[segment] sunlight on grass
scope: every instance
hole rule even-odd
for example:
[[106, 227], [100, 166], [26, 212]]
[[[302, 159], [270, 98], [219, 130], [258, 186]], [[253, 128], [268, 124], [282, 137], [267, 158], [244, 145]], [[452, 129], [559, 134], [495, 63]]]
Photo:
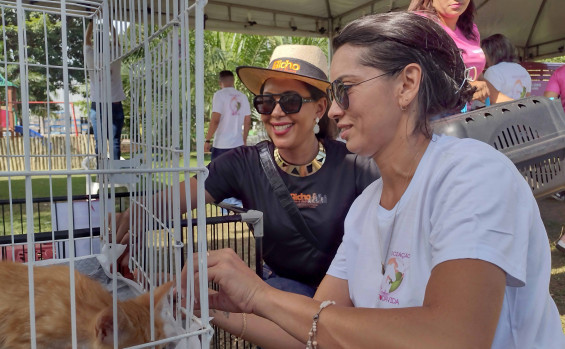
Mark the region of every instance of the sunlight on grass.
[[[67, 195], [67, 176], [34, 176], [32, 179], [32, 196], [35, 198], [54, 197]], [[11, 186], [11, 191], [12, 199], [21, 199], [25, 198], [26, 190], [24, 177], [12, 177], [10, 181], [6, 178], [0, 178], [0, 200], [5, 200], [9, 199], [9, 189]], [[86, 192], [86, 175], [75, 175], [71, 177], [72, 191], [72, 195], [84, 195]]]
[[563, 266], [559, 268], [552, 268], [551, 273], [551, 275], [557, 275], [565, 273], [565, 266]]

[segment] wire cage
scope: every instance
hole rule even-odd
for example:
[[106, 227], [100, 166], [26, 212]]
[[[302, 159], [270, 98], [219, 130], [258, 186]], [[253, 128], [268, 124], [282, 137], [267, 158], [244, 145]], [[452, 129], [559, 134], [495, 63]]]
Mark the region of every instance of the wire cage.
[[[27, 262], [30, 275], [33, 267], [47, 262], [68, 264], [71, 289], [72, 348], [78, 348], [74, 280], [74, 271], [90, 267], [94, 256], [105, 256], [106, 265], [98, 260], [96, 268], [103, 268], [109, 279], [108, 288], [114, 299], [113, 319], [117, 319], [116, 301], [123, 278], [117, 273], [116, 214], [129, 207], [131, 231], [129, 269], [135, 276], [134, 283], [125, 283], [137, 292], [148, 292], [153, 298], [155, 287], [172, 280], [175, 288], [169, 291], [169, 301], [159, 315], [152, 306], [150, 342], [140, 344], [135, 348], [161, 346], [209, 348], [213, 333], [207, 306], [206, 252], [210, 237], [207, 233], [203, 185], [208, 171], [204, 165], [203, 143], [203, 29], [205, 1], [141, 0], [0, 0], [0, 71], [3, 81], [13, 81], [0, 85], [3, 126], [0, 137], [0, 183], [6, 190], [0, 194], [0, 259]], [[112, 141], [112, 63], [121, 62], [129, 115], [129, 143], [126, 160], [111, 158], [116, 146]], [[95, 154], [93, 135], [77, 131], [76, 120], [83, 120], [85, 116], [74, 117], [73, 106], [82, 105], [83, 114], [89, 113], [89, 96], [99, 94], [97, 143], [100, 150]], [[43, 119], [54, 114], [49, 108], [57, 108], [62, 130], [61, 134], [33, 130], [31, 105], [38, 99], [48, 108]], [[181, 197], [190, 197], [189, 185], [181, 192], [179, 181], [197, 173], [197, 214], [192, 218], [193, 207], [181, 208]], [[94, 66], [87, 69], [84, 63], [83, 44], [90, 22], [93, 28]], [[35, 306], [30, 307], [30, 348], [37, 348]], [[169, 327], [164, 338], [157, 337], [156, 320], [160, 315]], [[193, 278], [193, 250], [198, 253], [199, 280]], [[186, 264], [189, 271], [185, 286], [181, 284], [180, 269]], [[187, 288], [186, 305], [179, 303], [181, 286]], [[94, 79], [99, 82], [97, 91], [90, 91], [88, 81]], [[113, 336], [113, 347], [118, 347], [120, 334], [116, 331]], [[195, 312], [195, 296], [200, 297], [201, 311]], [[195, 133], [196, 149], [191, 149], [191, 131]], [[30, 305], [34, 294], [33, 282], [29, 282]], [[191, 150], [196, 151], [195, 161], [190, 165]], [[90, 190], [92, 182], [98, 183], [96, 192]], [[18, 197], [18, 184], [25, 194]], [[61, 98], [55, 105], [52, 98]], [[95, 165], [89, 160], [97, 158]]]
[[[258, 275], [262, 275], [262, 213], [222, 204], [218, 205], [206, 204], [206, 215], [207, 245], [209, 250], [227, 248], [232, 248], [247, 264], [250, 268], [255, 269]], [[62, 197], [33, 198], [34, 248], [35, 260], [39, 262], [55, 258], [61, 259], [69, 253], [68, 230], [64, 229], [65, 220], [61, 222], [57, 219], [66, 213], [67, 197]], [[28, 262], [28, 246], [25, 231], [25, 199], [4, 200], [0, 201], [0, 260]], [[96, 252], [96, 241], [91, 238], [99, 236], [100, 230], [95, 215], [99, 200], [99, 195], [73, 195], [73, 220], [76, 224], [73, 231], [75, 251], [75, 255], [88, 255]], [[181, 222], [184, 241], [183, 256], [198, 251], [198, 234], [197, 211], [193, 210], [191, 220], [184, 216]], [[214, 334], [211, 340], [210, 348], [254, 348], [252, 343], [239, 340], [225, 331], [214, 326]], [[116, 211], [122, 211], [129, 201], [129, 192], [116, 193]], [[192, 238], [193, 251], [187, 251], [186, 247], [192, 245], [185, 240]], [[11, 226], [5, 223], [11, 219], [15, 223]], [[45, 218], [51, 215], [53, 220]], [[209, 285], [216, 289], [215, 285]]]
[[556, 100], [550, 100], [544, 97], [530, 97], [510, 102], [498, 104], [492, 106], [438, 120], [431, 125], [435, 133], [449, 135], [461, 138], [473, 138], [489, 144], [509, 157], [513, 162], [529, 184], [536, 198], [541, 198], [565, 189], [565, 114], [560, 102]]

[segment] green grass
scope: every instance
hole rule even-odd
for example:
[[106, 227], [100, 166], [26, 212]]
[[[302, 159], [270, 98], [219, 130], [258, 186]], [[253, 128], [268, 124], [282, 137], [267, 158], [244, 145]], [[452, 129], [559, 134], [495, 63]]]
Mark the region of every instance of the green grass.
[[[67, 196], [67, 176], [45, 176], [32, 178], [32, 194], [33, 198], [64, 196]], [[6, 178], [0, 178], [0, 200], [5, 200], [9, 199], [9, 188], [11, 188], [12, 199], [16, 199], [25, 198], [26, 189], [24, 177], [14, 177], [9, 180]], [[71, 180], [72, 188], [72, 195], [84, 195], [86, 192], [86, 178], [85, 174], [80, 176], [72, 176]]]

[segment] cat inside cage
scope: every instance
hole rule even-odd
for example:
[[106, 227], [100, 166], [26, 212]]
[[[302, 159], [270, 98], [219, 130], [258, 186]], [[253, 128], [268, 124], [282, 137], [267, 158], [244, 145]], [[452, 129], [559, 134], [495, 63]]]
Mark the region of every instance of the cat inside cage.
[[[75, 270], [73, 281], [75, 297], [76, 317], [76, 342], [78, 347], [95, 348], [114, 348], [114, 330], [118, 331], [118, 348], [127, 347], [150, 342], [151, 327], [150, 310], [154, 309], [159, 314], [162, 303], [172, 285], [172, 281], [156, 288], [153, 295], [154, 303], [151, 308], [151, 297], [148, 293], [117, 303], [117, 324], [114, 326], [112, 294], [97, 281]], [[71, 279], [68, 266], [60, 265], [33, 267], [34, 296], [35, 334], [36, 345], [41, 348], [63, 348], [72, 346], [71, 303]], [[0, 294], [0, 311], [4, 318], [0, 325], [0, 346], [7, 348], [27, 348], [30, 344], [30, 299], [27, 266], [21, 263], [4, 261], [0, 263], [0, 279], [7, 285]], [[154, 320], [155, 338], [159, 340], [165, 338], [163, 319], [158, 315]]]

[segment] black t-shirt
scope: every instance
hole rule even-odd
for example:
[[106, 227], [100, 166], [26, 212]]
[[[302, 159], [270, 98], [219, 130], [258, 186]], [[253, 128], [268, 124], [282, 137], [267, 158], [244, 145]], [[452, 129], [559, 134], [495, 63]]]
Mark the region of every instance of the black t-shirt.
[[[370, 183], [379, 178], [379, 172], [373, 160], [350, 153], [342, 142], [325, 140], [324, 144], [327, 156], [324, 165], [315, 173], [305, 177], [295, 177], [284, 172], [275, 165], [311, 231], [323, 245], [322, 249], [331, 253], [324, 253], [311, 244], [297, 229], [286, 210], [282, 207], [262, 168], [257, 146], [242, 146], [222, 155], [208, 165], [209, 175], [205, 182], [206, 191], [218, 202], [229, 197], [239, 198], [245, 208], [264, 212], [264, 260], [276, 274], [302, 282], [309, 285], [316, 286], [321, 282], [342, 240], [344, 231], [343, 223], [350, 206], [354, 200]], [[269, 143], [271, 158], [273, 155], [273, 144]]]

